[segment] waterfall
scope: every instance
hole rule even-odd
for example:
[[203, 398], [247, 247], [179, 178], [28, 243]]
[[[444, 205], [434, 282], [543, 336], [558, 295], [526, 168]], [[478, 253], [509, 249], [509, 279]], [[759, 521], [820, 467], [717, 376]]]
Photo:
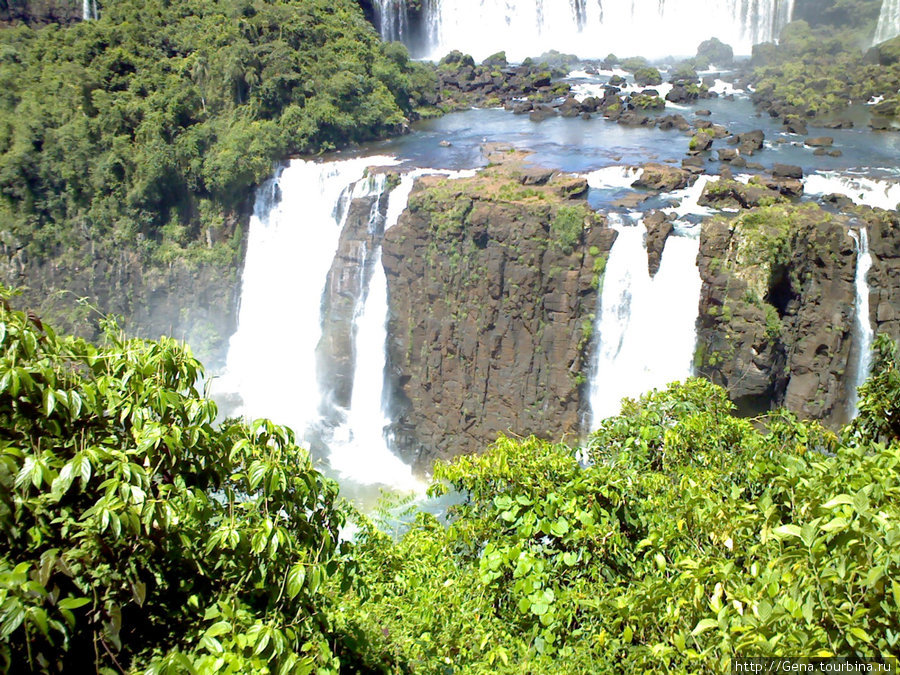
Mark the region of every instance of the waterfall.
[[[422, 487], [412, 474], [411, 469], [390, 451], [384, 431], [390, 422], [388, 404], [384, 395], [388, 309], [387, 282], [381, 259], [380, 244], [373, 253], [373, 269], [367, 292], [363, 292], [358, 300], [355, 321], [355, 366], [350, 410], [346, 412], [346, 422], [334, 431], [330, 445], [330, 463], [333, 469], [346, 478], [362, 483], [376, 483], [387, 484], [402, 489], [420, 492]], [[406, 207], [413, 184], [420, 171], [404, 174], [399, 185], [390, 192], [384, 226], [385, 232], [395, 224]]]
[[817, 172], [804, 177], [804, 192], [808, 194], [824, 195], [831, 194], [839, 194], [849, 197], [855, 204], [881, 208], [887, 210], [895, 210], [900, 202], [900, 182], [876, 179], [860, 176], [840, 174], [836, 172]]
[[856, 243], [857, 253], [857, 265], [855, 277], [856, 303], [856, 325], [858, 352], [858, 360], [854, 387], [850, 397], [851, 411], [851, 416], [856, 416], [858, 399], [857, 388], [863, 384], [870, 373], [871, 365], [871, 351], [874, 335], [870, 320], [869, 289], [867, 281], [867, 275], [872, 266], [872, 259], [869, 249], [867, 228], [861, 226], [858, 233], [851, 230], [850, 235]]
[[385, 41], [404, 41], [408, 34], [409, 25], [406, 0], [376, 0], [374, 6], [380, 34]]
[[[737, 53], [749, 54], [753, 44], [776, 39], [792, 15], [794, 0], [713, 0], [702, 4], [692, 0], [420, 0], [424, 33], [431, 58], [438, 58], [452, 49], [459, 49], [481, 59], [496, 51], [505, 50], [509, 58], [518, 60], [554, 49], [584, 57], [602, 58], [612, 51], [621, 56], [641, 55], [647, 57], [690, 56], [701, 42], [714, 36], [731, 45]], [[392, 40], [403, 39], [408, 31], [406, 5], [412, 0], [378, 0], [378, 15], [383, 38]]]
[[83, 6], [82, 17], [85, 21], [97, 18], [96, 0], [83, 0]]
[[874, 41], [874, 45], [890, 39], [900, 34], [900, 0], [883, 0], [882, 6], [877, 26]]
[[603, 418], [619, 413], [622, 397], [636, 397], [650, 390], [690, 376], [696, 339], [695, 325], [699, 309], [701, 281], [696, 262], [699, 246], [698, 236], [691, 226], [681, 223], [667, 240], [658, 273], [652, 279], [648, 273], [644, 226], [641, 221], [631, 224], [625, 222], [619, 214], [609, 213], [609, 223], [619, 234], [610, 252], [606, 267], [595, 333], [598, 343], [590, 393], [591, 428], [596, 428]]
[[237, 412], [249, 417], [266, 417], [291, 426], [303, 439], [318, 420], [321, 394], [317, 385], [316, 349], [321, 335], [321, 304], [326, 278], [333, 260], [351, 198], [365, 196], [379, 189], [378, 181], [362, 180], [368, 166], [395, 164], [389, 157], [367, 157], [326, 163], [294, 160], [277, 177], [259, 188], [249, 230], [237, 330], [230, 340], [224, 373], [215, 386], [218, 393], [240, 395], [241, 404]]

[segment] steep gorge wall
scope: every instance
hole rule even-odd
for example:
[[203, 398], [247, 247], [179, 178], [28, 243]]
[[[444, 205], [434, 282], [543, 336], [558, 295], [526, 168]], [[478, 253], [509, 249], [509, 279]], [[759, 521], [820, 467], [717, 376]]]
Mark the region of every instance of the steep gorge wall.
[[388, 364], [390, 384], [396, 404], [395, 445], [402, 457], [427, 471], [434, 459], [478, 451], [504, 433], [541, 435], [553, 438], [579, 433], [586, 402], [585, 379], [600, 272], [615, 236], [602, 217], [590, 211], [582, 197], [588, 187], [584, 179], [523, 168], [508, 156], [505, 165], [487, 168], [474, 178], [449, 181], [435, 176], [420, 179], [411, 196], [408, 210], [385, 236], [383, 253], [390, 301]]
[[164, 259], [149, 255], [140, 242], [117, 246], [108, 240], [94, 241], [84, 229], [76, 236], [77, 246], [40, 257], [34, 256], [7, 233], [0, 232], [0, 284], [21, 290], [17, 305], [31, 310], [61, 330], [92, 338], [99, 335], [99, 319], [106, 314], [124, 318], [123, 328], [131, 335], [154, 338], [164, 334], [187, 341], [207, 366], [213, 368], [223, 363], [229, 336], [235, 331], [243, 253], [248, 223], [248, 213], [231, 216], [221, 227], [206, 232], [206, 249]]

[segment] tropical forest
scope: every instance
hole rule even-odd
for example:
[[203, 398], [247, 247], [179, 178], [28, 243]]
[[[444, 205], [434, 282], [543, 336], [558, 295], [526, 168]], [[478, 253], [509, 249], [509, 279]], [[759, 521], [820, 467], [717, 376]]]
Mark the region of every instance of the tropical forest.
[[36, 0], [0, 0], [0, 674], [543, 675], [895, 672], [900, 651], [900, 0]]

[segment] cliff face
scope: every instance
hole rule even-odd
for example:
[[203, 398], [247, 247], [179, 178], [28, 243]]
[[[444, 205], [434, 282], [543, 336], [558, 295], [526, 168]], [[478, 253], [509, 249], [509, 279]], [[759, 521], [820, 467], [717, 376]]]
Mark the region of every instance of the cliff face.
[[522, 168], [520, 155], [511, 152], [493, 155], [490, 161], [504, 164], [489, 167], [471, 179], [449, 180], [436, 176], [420, 178], [400, 222], [385, 234], [383, 254], [390, 301], [388, 368], [396, 409], [395, 440], [399, 453], [421, 470], [429, 468], [433, 460], [482, 449], [502, 432], [556, 437], [578, 433], [584, 408], [584, 374], [597, 302], [597, 283], [616, 232], [606, 228], [603, 217], [591, 212], [582, 197], [588, 188], [584, 179]]
[[92, 338], [98, 337], [101, 315], [114, 315], [125, 318], [123, 326], [129, 334], [156, 339], [163, 334], [187, 341], [204, 364], [213, 369], [223, 363], [229, 336], [235, 331], [240, 284], [240, 262], [247, 215], [230, 217], [221, 227], [206, 232], [207, 246], [167, 259], [147, 255], [140, 242], [116, 246], [107, 241], [94, 242], [84, 231], [76, 247], [38, 258], [5, 233], [0, 232], [0, 283], [23, 291], [18, 305], [29, 308], [61, 330]]
[[720, 218], [704, 224], [698, 261], [703, 282], [696, 361], [697, 372], [724, 386], [742, 411], [751, 413], [782, 405], [804, 417], [820, 418], [833, 423], [847, 418], [847, 395], [854, 382], [850, 363], [854, 337], [856, 249], [848, 231], [851, 221], [847, 216], [828, 213], [813, 203], [797, 206], [781, 205], [751, 209], [730, 222]]
[[871, 314], [870, 319], [876, 332], [885, 332], [895, 340], [900, 339], [900, 215], [897, 211], [867, 210], [861, 214], [869, 229], [870, 246], [873, 262], [868, 278], [871, 290], [870, 307]]
[[0, 24], [9, 23], [23, 23], [31, 25], [41, 25], [53, 23], [69, 24], [82, 20], [83, 6], [81, 0], [0, 0]]
[[352, 395], [355, 357], [354, 352], [354, 322], [358, 305], [363, 299], [363, 289], [368, 288], [377, 259], [375, 253], [382, 240], [387, 200], [386, 195], [353, 199], [350, 203], [334, 260], [328, 275], [322, 301], [322, 335], [317, 350], [319, 388], [326, 395], [323, 411], [329, 424], [339, 422], [336, 408], [350, 408]]

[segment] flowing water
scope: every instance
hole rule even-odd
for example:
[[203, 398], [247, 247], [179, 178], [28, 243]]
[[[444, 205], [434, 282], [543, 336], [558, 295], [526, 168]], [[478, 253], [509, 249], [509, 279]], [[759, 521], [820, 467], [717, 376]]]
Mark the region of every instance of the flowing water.
[[874, 338], [874, 332], [871, 324], [869, 296], [870, 292], [867, 276], [872, 266], [872, 257], [869, 251], [867, 227], [860, 227], [859, 232], [853, 231], [849, 232], [856, 243], [857, 251], [857, 267], [855, 277], [856, 301], [856, 341], [858, 356], [856, 374], [854, 386], [850, 399], [850, 405], [851, 417], [856, 415], [858, 399], [857, 390], [865, 381], [870, 372], [872, 359], [871, 349]]
[[883, 0], [883, 2], [873, 43], [876, 44], [890, 39], [900, 34], [900, 0]]
[[[619, 233], [610, 253], [605, 270], [595, 329], [596, 354], [593, 365], [590, 392], [590, 429], [596, 428], [602, 419], [619, 413], [623, 397], [635, 398], [646, 392], [690, 376], [696, 341], [695, 325], [699, 309], [701, 281], [696, 261], [699, 247], [699, 229], [686, 221], [676, 221], [676, 228], [666, 241], [658, 271], [652, 278], [649, 272], [645, 240], [646, 230], [638, 214], [631, 218], [614, 212], [609, 214], [609, 225]], [[682, 203], [676, 209], [686, 214], [692, 194], [685, 192], [672, 195]], [[597, 185], [597, 175], [588, 175], [589, 182]]]
[[[622, 396], [635, 396], [691, 374], [700, 288], [697, 266], [699, 220], [712, 211], [697, 204], [704, 185], [716, 176], [704, 175], [689, 189], [653, 197], [639, 207], [623, 208], [616, 204], [642, 172], [640, 165], [647, 162], [681, 162], [689, 136], [652, 127], [630, 128], [601, 119], [552, 118], [538, 124], [503, 110], [470, 110], [415, 124], [411, 134], [337, 155], [331, 162], [294, 160], [259, 190], [249, 232], [237, 331], [231, 340], [225, 371], [215, 384], [216, 398], [233, 403], [235, 412], [252, 417], [266, 416], [293, 427], [322, 463], [322, 468], [340, 479], [346, 491], [369, 502], [381, 485], [419, 493], [422, 487], [407, 467], [391, 453], [391, 403], [385, 396], [386, 319], [390, 306], [381, 258], [381, 234], [397, 222], [418, 174], [437, 171], [453, 176], [468, 175], [487, 161], [481, 150], [484, 141], [503, 142], [531, 152], [530, 163], [587, 175], [590, 205], [607, 213], [619, 236], [610, 253], [598, 307], [589, 385], [592, 426], [619, 409]], [[900, 153], [899, 135], [868, 132], [866, 106], [852, 108], [856, 128], [828, 130], [841, 157], [819, 157], [767, 116], [757, 117], [751, 103], [739, 91], [735, 100], [713, 99], [667, 109], [688, 117], [699, 108], [710, 109], [714, 121], [737, 133], [761, 128], [766, 136], [766, 149], [754, 158], [770, 168], [775, 162], [801, 165], [807, 195], [844, 194], [858, 203], [894, 209], [900, 199], [896, 158]], [[370, 238], [359, 254], [362, 261], [353, 303], [351, 354], [347, 358], [352, 391], [339, 405], [332, 401], [315, 354], [322, 337], [325, 288], [353, 197], [378, 197], [369, 215]], [[656, 277], [648, 275], [643, 214], [659, 208], [675, 219], [675, 232], [668, 238]], [[868, 317], [865, 243], [861, 238], [857, 282], [857, 315]], [[386, 195], [384, 175], [366, 173], [376, 165], [401, 173], [401, 183]], [[601, 88], [605, 76], [577, 72], [570, 76], [575, 86]], [[868, 355], [867, 322], [859, 319], [859, 352]], [[707, 170], [713, 175], [719, 165], [710, 160]], [[858, 379], [869, 367], [861, 358]]]
[[[518, 60], [553, 49], [587, 58], [602, 58], [611, 52], [623, 56], [639, 54], [649, 58], [693, 55], [701, 42], [714, 36], [733, 47], [738, 54], [749, 54], [752, 44], [776, 39], [793, 14], [794, 0], [709, 0], [701, 4], [693, 0], [419, 0], [416, 5], [421, 6], [420, 31], [424, 36], [424, 50], [429, 58], [438, 58], [455, 48], [480, 59], [504, 49], [509, 59]], [[376, 12], [382, 36], [386, 39], [410, 42], [410, 10], [413, 4], [407, 0], [376, 0]]]
[[268, 417], [279, 423], [288, 424], [303, 438], [319, 417], [320, 393], [317, 386], [316, 350], [321, 334], [320, 311], [325, 281], [336, 251], [349, 199], [370, 194], [378, 181], [362, 180], [367, 167], [393, 163], [391, 158], [377, 156], [325, 163], [294, 160], [274, 179], [258, 189], [254, 214], [251, 219], [243, 275], [237, 330], [230, 340], [224, 373], [216, 384], [216, 391], [241, 395], [237, 412], [252, 417]]

